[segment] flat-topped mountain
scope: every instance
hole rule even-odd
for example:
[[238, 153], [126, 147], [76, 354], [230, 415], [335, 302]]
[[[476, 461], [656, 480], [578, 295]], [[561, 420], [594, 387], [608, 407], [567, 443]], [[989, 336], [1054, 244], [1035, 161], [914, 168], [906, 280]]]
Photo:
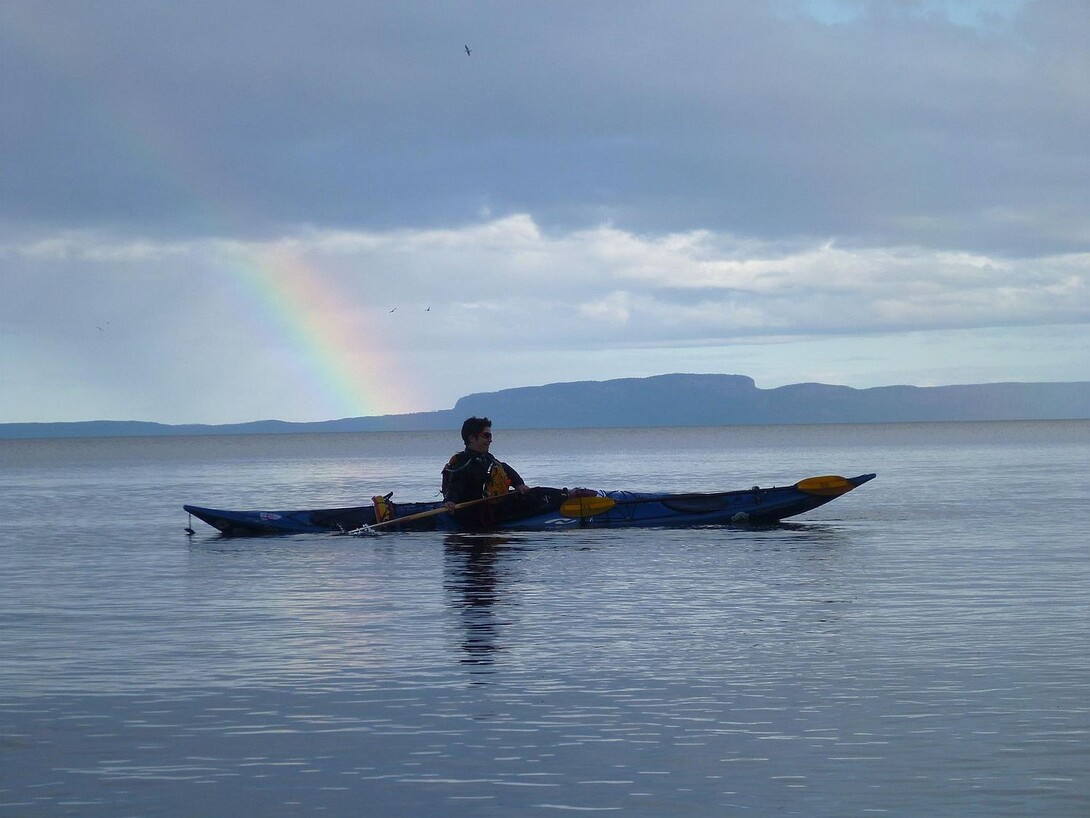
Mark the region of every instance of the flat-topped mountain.
[[804, 383], [761, 390], [750, 377], [739, 375], [698, 375], [674, 374], [635, 379], [566, 383], [512, 389], [467, 396], [457, 402], [452, 413], [458, 418], [482, 413], [503, 418], [503, 425], [529, 427], [666, 426], [898, 422], [955, 420], [1090, 419], [1090, 382], [1064, 383], [1005, 383], [933, 387], [893, 386], [862, 389], [816, 383]]
[[750, 377], [740, 375], [670, 374], [651, 377], [549, 384], [467, 395], [448, 410], [303, 423], [269, 420], [227, 425], [169, 425], [136, 421], [92, 421], [72, 423], [0, 423], [0, 438], [388, 431], [455, 429], [470, 415], [488, 416], [506, 428], [565, 428], [952, 421], [1090, 419], [1090, 382], [1046, 383], [1001, 383], [929, 387], [892, 386], [861, 389], [816, 383], [804, 383], [761, 390]]

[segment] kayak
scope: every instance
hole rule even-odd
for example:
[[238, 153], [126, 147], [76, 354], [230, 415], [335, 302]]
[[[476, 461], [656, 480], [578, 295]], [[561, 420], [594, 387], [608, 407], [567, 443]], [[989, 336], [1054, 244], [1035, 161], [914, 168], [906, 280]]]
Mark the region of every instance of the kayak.
[[307, 533], [357, 533], [375, 531], [503, 531], [625, 527], [674, 527], [704, 525], [770, 525], [820, 507], [876, 477], [875, 473], [846, 478], [834, 475], [808, 478], [791, 485], [707, 493], [656, 493], [652, 492], [572, 490], [542, 487], [463, 504], [477, 506], [472, 514], [462, 511], [449, 512], [437, 501], [400, 503], [378, 496], [372, 505], [312, 510], [260, 510], [230, 511], [185, 504], [182, 509], [227, 536], [254, 536]]

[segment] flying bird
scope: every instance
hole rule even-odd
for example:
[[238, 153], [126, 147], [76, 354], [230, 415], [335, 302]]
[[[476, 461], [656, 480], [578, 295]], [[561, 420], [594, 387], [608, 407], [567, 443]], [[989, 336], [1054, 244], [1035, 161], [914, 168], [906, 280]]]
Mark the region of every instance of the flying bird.
[[465, 45], [464, 47], [468, 57], [472, 53], [468, 45]]
[[397, 307], [395, 307], [390, 310], [389, 309], [389, 313], [396, 311]]

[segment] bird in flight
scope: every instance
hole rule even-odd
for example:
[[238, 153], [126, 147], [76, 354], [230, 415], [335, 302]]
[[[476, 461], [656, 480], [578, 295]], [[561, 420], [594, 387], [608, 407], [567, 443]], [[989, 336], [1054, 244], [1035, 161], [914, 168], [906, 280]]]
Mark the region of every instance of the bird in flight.
[[468, 57], [471, 55], [471, 51], [468, 45], [465, 45], [464, 47]]

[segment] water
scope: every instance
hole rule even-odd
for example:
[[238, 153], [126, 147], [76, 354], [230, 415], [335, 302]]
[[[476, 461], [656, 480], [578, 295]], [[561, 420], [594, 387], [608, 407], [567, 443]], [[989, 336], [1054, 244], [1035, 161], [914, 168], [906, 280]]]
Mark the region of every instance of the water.
[[877, 480], [787, 525], [763, 529], [563, 531], [455, 538], [438, 533], [224, 539], [198, 521], [187, 538], [182, 502], [228, 507], [308, 507], [357, 504], [392, 489], [401, 501], [432, 499], [454, 436], [446, 433], [160, 439], [0, 441], [0, 495], [6, 499], [0, 553], [0, 816], [20, 816], [363, 815], [499, 816], [603, 811], [631, 815], [855, 815], [1082, 816], [1090, 810], [1090, 469], [1090, 422], [510, 432], [498, 428], [494, 449], [533, 484], [686, 491], [782, 484], [817, 474], [878, 472]]

